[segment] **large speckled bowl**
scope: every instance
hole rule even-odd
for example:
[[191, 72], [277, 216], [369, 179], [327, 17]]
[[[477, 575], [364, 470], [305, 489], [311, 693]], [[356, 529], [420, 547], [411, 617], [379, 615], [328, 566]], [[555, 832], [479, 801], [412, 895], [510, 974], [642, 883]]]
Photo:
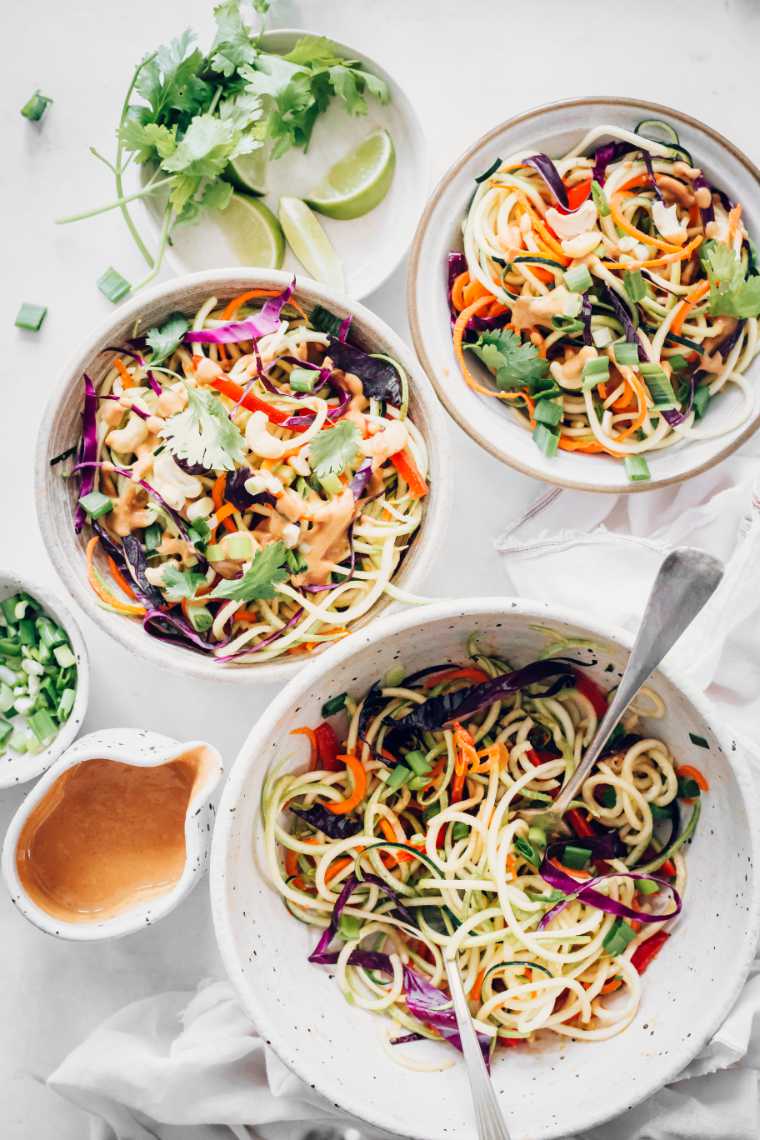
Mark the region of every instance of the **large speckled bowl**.
[[[230, 268], [185, 275], [145, 291], [118, 308], [108, 321], [89, 335], [64, 370], [42, 416], [36, 456], [35, 497], [40, 527], [49, 554], [69, 593], [94, 622], [133, 653], [158, 665], [208, 681], [217, 680], [247, 684], [254, 681], [283, 683], [310, 658], [307, 654], [287, 655], [261, 664], [233, 662], [223, 664], [191, 649], [149, 636], [139, 620], [103, 609], [87, 581], [85, 550], [89, 533], [86, 527], [79, 536], [74, 533], [73, 519], [76, 502], [75, 479], [62, 479], [59, 467], [51, 467], [49, 461], [79, 440], [83, 394], [82, 376], [86, 371], [98, 385], [110, 365], [110, 357], [102, 351], [152, 327], [176, 310], [192, 314], [212, 295], [222, 303], [248, 289], [285, 289], [292, 275], [272, 270]], [[309, 311], [318, 303], [342, 317], [352, 316], [352, 340], [369, 352], [388, 354], [400, 362], [410, 379], [409, 413], [424, 439], [429, 455], [430, 492], [426, 497], [422, 520], [393, 579], [395, 585], [414, 591], [437, 553], [436, 545], [447, 520], [447, 494], [452, 474], [444, 418], [427, 378], [414, 357], [398, 336], [368, 309], [299, 274], [295, 295]], [[391, 603], [385, 595], [350, 627], [361, 628]]]
[[[233, 768], [220, 804], [212, 849], [211, 886], [214, 921], [222, 958], [242, 1001], [263, 1036], [297, 1075], [341, 1108], [391, 1132], [427, 1140], [472, 1140], [474, 1121], [464, 1065], [457, 1056], [454, 1067], [442, 1073], [412, 1072], [400, 1066], [383, 1046], [387, 1024], [380, 1017], [347, 1004], [327, 970], [306, 962], [317, 936], [292, 917], [262, 875], [257, 857], [261, 836], [259, 797], [266, 766], [276, 759], [295, 765], [304, 763], [304, 745], [287, 734], [294, 725], [318, 723], [324, 699], [346, 688], [359, 696], [395, 662], [411, 670], [448, 659], [463, 659], [468, 634], [477, 630], [484, 642], [521, 666], [547, 646], [546, 626], [563, 635], [593, 640], [596, 649], [571, 650], [572, 655], [595, 662], [589, 673], [609, 687], [625, 663], [632, 638], [620, 629], [601, 629], [588, 619], [538, 602], [492, 598], [443, 603], [382, 620], [308, 667], [287, 686], [252, 730]], [[514, 1140], [541, 1140], [584, 1131], [625, 1111], [675, 1077], [718, 1029], [740, 992], [756, 948], [760, 918], [757, 826], [758, 806], [747, 768], [728, 732], [711, 723], [704, 702], [664, 668], [651, 681], [668, 708], [664, 719], [650, 722], [649, 729], [666, 740], [679, 758], [696, 760], [712, 783], [695, 839], [688, 853], [689, 878], [684, 911], [672, 938], [645, 975], [640, 1011], [629, 1029], [609, 1041], [509, 1051], [496, 1059], [492, 1076]], [[706, 738], [709, 749], [694, 748], [689, 731]]]

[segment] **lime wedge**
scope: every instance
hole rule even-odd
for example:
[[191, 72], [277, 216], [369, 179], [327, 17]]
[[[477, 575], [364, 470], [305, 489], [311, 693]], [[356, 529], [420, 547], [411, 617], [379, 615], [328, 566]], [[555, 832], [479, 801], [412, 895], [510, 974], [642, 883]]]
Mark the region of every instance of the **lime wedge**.
[[279, 219], [288, 242], [294, 254], [312, 277], [340, 291], [344, 290], [344, 282], [342, 265], [322, 226], [310, 208], [302, 200], [291, 197], [281, 197], [279, 205]]
[[262, 145], [251, 153], [239, 156], [231, 161], [227, 169], [228, 178], [233, 182], [237, 189], [249, 194], [262, 195], [266, 194], [267, 168], [267, 152], [266, 147]]
[[388, 192], [393, 176], [395, 164], [395, 153], [391, 138], [387, 131], [380, 129], [372, 133], [353, 150], [334, 164], [325, 177], [306, 198], [309, 205], [319, 212], [339, 220], [346, 220], [359, 217], [367, 213], [380, 203]]
[[232, 197], [226, 209], [209, 214], [205, 222], [204, 228], [209, 225], [213, 226], [221, 240], [215, 243], [209, 233], [207, 244], [220, 246], [229, 248], [229, 253], [242, 264], [265, 268], [280, 268], [284, 257], [285, 242], [281, 227], [275, 215], [258, 199], [236, 193]]

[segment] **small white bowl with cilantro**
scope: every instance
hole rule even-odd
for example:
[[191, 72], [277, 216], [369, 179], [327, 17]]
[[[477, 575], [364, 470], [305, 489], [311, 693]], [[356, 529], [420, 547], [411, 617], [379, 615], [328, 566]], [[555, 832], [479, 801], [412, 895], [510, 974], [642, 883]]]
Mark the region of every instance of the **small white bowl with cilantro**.
[[50, 766], [76, 738], [86, 711], [89, 693], [89, 667], [87, 651], [81, 632], [69, 608], [46, 589], [9, 573], [0, 573], [0, 788], [7, 788], [36, 778]]
[[425, 138], [413, 106], [395, 80], [377, 62], [353, 47], [328, 38], [318, 29], [263, 29], [269, 4], [225, 0], [214, 9], [214, 32], [210, 40], [178, 27], [176, 37], [161, 46], [146, 40], [143, 59], [114, 58], [114, 67], [123, 70], [125, 98], [114, 110], [116, 145], [106, 160], [113, 174], [113, 192], [101, 202], [71, 203], [77, 209], [59, 222], [79, 221], [112, 209], [119, 209], [146, 266], [128, 280], [117, 268], [105, 266], [97, 287], [115, 303], [155, 278], [166, 258], [177, 272], [236, 265], [292, 271], [359, 298], [373, 291], [393, 272], [409, 248], [429, 185]]

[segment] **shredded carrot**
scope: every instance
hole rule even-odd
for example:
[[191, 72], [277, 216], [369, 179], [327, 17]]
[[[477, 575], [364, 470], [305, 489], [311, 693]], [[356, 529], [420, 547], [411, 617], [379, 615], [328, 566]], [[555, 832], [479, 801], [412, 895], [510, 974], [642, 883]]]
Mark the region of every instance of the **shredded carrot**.
[[470, 305], [475, 301], [483, 297], [488, 297], [492, 299], [492, 295], [479, 280], [471, 280], [463, 287], [462, 294], [465, 307]]
[[[245, 292], [231, 299], [227, 304], [222, 313], [222, 318], [226, 320], [232, 319], [240, 307], [248, 301], [256, 298], [278, 296], [280, 295], [281, 290], [271, 289], [254, 289]], [[307, 314], [292, 296], [287, 303], [293, 307], [305, 318]]]
[[123, 388], [127, 389], [132, 387], [135, 385], [135, 381], [123, 362], [120, 357], [115, 357], [113, 362], [121, 378]]
[[455, 278], [451, 291], [451, 300], [454, 307], [457, 311], [461, 311], [465, 306], [465, 302], [463, 296], [464, 287], [469, 284], [470, 280], [469, 272], [466, 270]]
[[615, 992], [620, 988], [622, 984], [620, 978], [615, 978], [603, 985], [601, 992], [603, 994], [607, 994]]
[[627, 427], [621, 431], [615, 433], [615, 439], [619, 440], [623, 440], [639, 429], [643, 424], [646, 418], [647, 412], [647, 391], [641, 381], [636, 377], [634, 372], [630, 370], [630, 374], [627, 378], [632, 387], [638, 403], [638, 410], [636, 416], [632, 418]]
[[303, 735], [307, 737], [309, 741], [311, 750], [309, 766], [310, 771], [316, 770], [318, 763], [318, 753], [316, 735], [313, 729], [307, 726], [303, 726], [298, 728], [291, 730], [291, 735]]
[[298, 853], [290, 848], [286, 848], [285, 853], [285, 858], [284, 863], [286, 875], [288, 879], [294, 878], [298, 872]]
[[340, 755], [336, 758], [345, 763], [353, 778], [353, 790], [347, 797], [340, 801], [326, 804], [327, 808], [331, 813], [338, 815], [347, 814], [357, 807], [364, 797], [367, 789], [367, 779], [366, 772], [360, 760], [351, 753]]
[[618, 459], [622, 456], [619, 453], [607, 448], [593, 437], [573, 437], [561, 435], [558, 442], [558, 446], [562, 450], [573, 452], [580, 452], [586, 454], [596, 454], [603, 452]]
[[698, 283], [689, 295], [680, 303], [678, 311], [670, 326], [670, 331], [676, 335], [680, 334], [685, 318], [693, 307], [709, 292], [710, 283], [707, 279]]
[[620, 199], [632, 197], [630, 193], [623, 191], [618, 191], [609, 201], [610, 212], [617, 226], [625, 232], [644, 244], [651, 245], [667, 253], [679, 252], [680, 246], [645, 233], [628, 222], [618, 207], [618, 203]]
[[342, 871], [353, 863], [353, 859], [349, 858], [342, 858], [334, 861], [325, 874], [325, 880], [327, 884]]
[[579, 880], [586, 880], [592, 877], [590, 873], [579, 869], [567, 867], [556, 858], [551, 858], [550, 861], [554, 867]]
[[451, 801], [455, 802], [461, 800], [464, 792], [465, 781], [468, 768], [478, 768], [477, 754], [474, 747], [474, 740], [470, 733], [455, 721], [454, 741], [456, 754], [454, 777], [452, 782]]
[[742, 212], [742, 208], [741, 204], [737, 203], [730, 210], [728, 216], [727, 239], [727, 244], [731, 247], [741, 221]]
[[515, 857], [513, 853], [509, 852], [507, 856], [507, 875], [509, 879], [516, 879], [517, 875], [517, 866]]
[[[222, 523], [227, 531], [233, 532], [237, 529], [234, 523], [231, 521], [229, 516], [233, 513], [235, 508], [229, 504], [225, 504], [224, 496], [226, 487], [226, 474], [222, 474], [215, 481], [211, 490], [211, 495], [214, 506], [217, 519], [217, 526]], [[215, 541], [216, 527], [215, 526], [210, 539], [211, 542]], [[230, 508], [225, 514], [225, 506]]]
[[430, 688], [444, 682], [450, 682], [456, 680], [466, 680], [476, 683], [481, 683], [489, 679], [488, 675], [483, 670], [473, 667], [467, 667], [459, 668], [453, 667], [449, 670], [445, 669], [428, 677], [423, 680], [423, 687]]
[[709, 782], [700, 770], [694, 766], [690, 765], [683, 765], [677, 768], [677, 775], [684, 779], [692, 779], [699, 787], [704, 792], [709, 792], [710, 788]]
[[253, 611], [248, 610], [247, 608], [241, 608], [235, 611], [234, 618], [235, 621], [244, 621], [253, 624], [257, 623], [261, 618]]
[[379, 817], [379, 826], [386, 840], [390, 842], [399, 842], [398, 838], [395, 831], [389, 821], [384, 817]]
[[225, 524], [227, 529], [235, 532], [236, 528], [233, 523], [232, 526], [229, 522], [229, 519], [234, 513], [236, 509], [234, 505], [228, 502], [226, 502], [216, 513], [217, 524], [221, 523]]
[[94, 554], [100, 538], [96, 535], [89, 540], [86, 550], [87, 575], [89, 584], [98, 597], [106, 604], [122, 614], [129, 616], [144, 616], [147, 610], [141, 605], [131, 605], [123, 602], [110, 593], [100, 580], [94, 564]]
[[482, 987], [485, 975], [485, 970], [481, 969], [477, 975], [474, 983], [469, 993], [470, 1000], [479, 1002], [481, 998]]
[[125, 594], [133, 600], [136, 600], [136, 596], [132, 587], [124, 577], [112, 557], [108, 554], [107, 559], [112, 574], [115, 580]]
[[669, 264], [683, 260], [688, 259], [694, 251], [704, 240], [703, 235], [699, 234], [691, 242], [684, 246], [677, 252], [672, 252], [656, 258], [626, 262], [604, 261], [600, 263], [603, 267], [610, 269], [636, 270], [642, 268], [650, 268]]

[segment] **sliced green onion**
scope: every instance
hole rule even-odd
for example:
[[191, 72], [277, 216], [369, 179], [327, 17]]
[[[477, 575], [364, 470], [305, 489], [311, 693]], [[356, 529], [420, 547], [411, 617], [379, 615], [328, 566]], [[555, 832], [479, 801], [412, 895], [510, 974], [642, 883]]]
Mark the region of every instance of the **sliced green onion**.
[[651, 880], [644, 879], [640, 880], [635, 880], [635, 888], [638, 893], [646, 895], [651, 895], [657, 893], [660, 889], [659, 885]]
[[537, 826], [530, 826], [528, 833], [528, 840], [533, 847], [543, 850], [547, 844], [547, 839], [546, 832], [541, 828]]
[[537, 423], [541, 423], [550, 427], [555, 426], [560, 422], [563, 412], [561, 405], [548, 400], [541, 399], [536, 403], [534, 411], [534, 418]]
[[558, 315], [552, 316], [552, 324], [555, 329], [562, 331], [565, 335], [572, 336], [583, 332], [584, 328], [583, 322], [575, 318]]
[[99, 290], [105, 297], [113, 303], [116, 303], [130, 292], [132, 287], [130, 283], [117, 271], [113, 267], [109, 267], [98, 279], [96, 283]]
[[607, 933], [602, 944], [602, 948], [612, 957], [620, 956], [628, 945], [635, 937], [635, 933], [630, 925], [620, 918], [616, 918]]
[[312, 392], [314, 387], [314, 380], [319, 374], [312, 370], [297, 368], [293, 368], [288, 377], [288, 381], [292, 390], [303, 393]]
[[651, 477], [646, 459], [640, 455], [630, 455], [625, 457], [624, 462], [625, 471], [630, 481], [648, 481]]
[[564, 848], [562, 853], [561, 860], [564, 865], [572, 869], [583, 869], [588, 863], [592, 854], [590, 850], [579, 846], [569, 845]]
[[397, 789], [412, 779], [413, 772], [403, 764], [399, 763], [392, 770], [386, 782], [386, 786], [392, 790]]
[[621, 342], [616, 342], [613, 347], [613, 353], [617, 364], [633, 368], [637, 368], [639, 364], [638, 347], [634, 344], [625, 341]]
[[254, 550], [252, 537], [247, 533], [235, 533], [227, 535], [222, 542], [228, 559], [238, 561], [249, 561], [253, 556]]
[[411, 779], [408, 781], [410, 790], [419, 791], [426, 787], [429, 782], [429, 774], [424, 775], [413, 775]]
[[113, 510], [113, 501], [107, 496], [98, 491], [93, 491], [79, 499], [79, 503], [91, 519], [98, 519]]
[[29, 331], [37, 332], [41, 327], [47, 314], [47, 307], [28, 303], [22, 303], [19, 309], [14, 323], [16, 327]]
[[337, 474], [327, 474], [318, 478], [325, 492], [329, 495], [338, 495], [343, 491], [343, 486]]
[[467, 838], [471, 829], [465, 822], [457, 821], [453, 823], [452, 834], [452, 840], [457, 841]]
[[57, 726], [46, 709], [40, 709], [28, 716], [28, 723], [37, 739], [40, 743], [44, 745], [50, 742], [57, 732]]
[[357, 917], [343, 913], [339, 918], [338, 927], [338, 931], [345, 941], [350, 941], [356, 939], [361, 931], [362, 920]]
[[711, 398], [709, 388], [705, 385], [700, 385], [695, 391], [692, 405], [696, 419], [701, 419], [704, 415]]
[[639, 365], [639, 369], [646, 382], [656, 408], [668, 410], [679, 406], [671, 383], [667, 375], [660, 365], [652, 362], [644, 362]]
[[0, 719], [0, 747], [1, 749], [13, 732], [13, 728], [11, 724], [4, 720]]
[[226, 557], [225, 548], [220, 544], [211, 544], [206, 547], [205, 556], [209, 562], [223, 561]]
[[532, 438], [542, 452], [549, 458], [553, 457], [557, 453], [559, 439], [558, 435], [550, 430], [544, 423], [538, 422], [532, 434]]
[[592, 277], [586, 265], [579, 265], [567, 270], [564, 275], [567, 288], [572, 292], [579, 293], [585, 292], [591, 288], [593, 284]]
[[211, 628], [214, 618], [210, 610], [205, 606], [200, 606], [194, 605], [188, 607], [188, 617], [191, 625], [196, 632], [201, 633], [207, 632]]
[[417, 776], [428, 775], [432, 769], [424, 754], [419, 750], [414, 750], [405, 754], [404, 758], [404, 762]]
[[610, 214], [610, 208], [604, 190], [597, 180], [593, 180], [591, 186], [591, 194], [593, 201], [597, 208], [598, 216], [605, 217]]
[[537, 868], [540, 864], [541, 860], [533, 845], [527, 840], [520, 836], [515, 836], [514, 843], [515, 848], [524, 859]]
[[76, 664], [76, 659], [68, 645], [59, 645], [54, 648], [53, 653], [60, 668], [64, 669], [72, 666]]
[[43, 117], [48, 107], [52, 102], [52, 99], [42, 94], [38, 88], [23, 106], [20, 111], [21, 115], [31, 121], [39, 122]]
[[623, 287], [629, 299], [635, 304], [647, 295], [647, 284], [640, 270], [626, 271], [623, 276]]
[[609, 358], [605, 356], [599, 356], [589, 360], [584, 364], [583, 373], [582, 373], [584, 381], [593, 379], [595, 384], [608, 378], [609, 374]]
[[346, 704], [347, 693], [343, 692], [327, 700], [323, 705], [321, 709], [321, 716], [325, 718], [336, 714], [344, 708]]
[[671, 368], [675, 372], [680, 372], [688, 369], [689, 363], [685, 357], [679, 352], [668, 357], [667, 361]]

